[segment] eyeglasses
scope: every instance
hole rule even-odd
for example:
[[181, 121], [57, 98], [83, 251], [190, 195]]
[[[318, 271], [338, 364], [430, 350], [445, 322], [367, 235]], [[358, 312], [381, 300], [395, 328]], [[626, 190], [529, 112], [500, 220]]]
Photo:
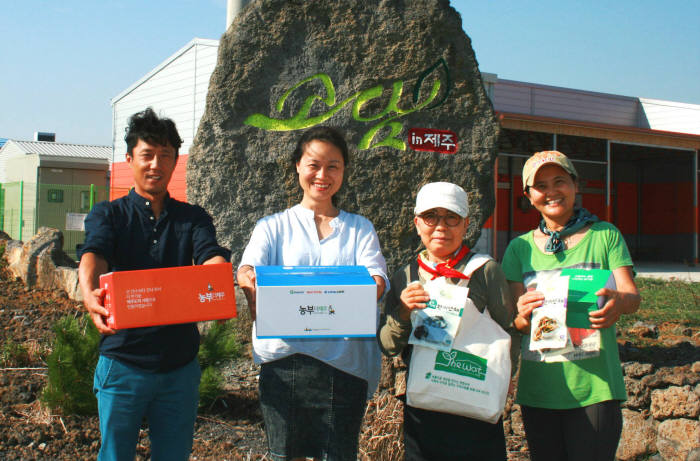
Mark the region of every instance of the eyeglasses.
[[440, 215], [436, 213], [432, 212], [428, 212], [417, 216], [422, 219], [425, 224], [431, 227], [437, 226], [442, 219], [447, 227], [454, 227], [460, 224], [463, 218], [455, 214]]

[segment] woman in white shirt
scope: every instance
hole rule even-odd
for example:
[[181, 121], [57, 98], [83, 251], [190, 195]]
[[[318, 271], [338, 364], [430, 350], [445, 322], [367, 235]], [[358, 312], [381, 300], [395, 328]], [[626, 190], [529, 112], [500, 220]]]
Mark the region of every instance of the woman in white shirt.
[[[281, 339], [258, 338], [253, 326], [253, 352], [255, 363], [261, 363], [259, 391], [271, 459], [282, 460], [309, 457], [332, 460], [357, 460], [358, 437], [367, 399], [377, 388], [381, 365], [380, 352], [374, 338], [317, 338]], [[342, 184], [345, 168], [349, 163], [347, 143], [337, 130], [327, 127], [314, 127], [303, 133], [292, 156], [303, 194], [302, 203], [283, 211], [263, 218], [257, 222], [243, 255], [237, 275], [238, 283], [245, 292], [251, 311], [255, 316], [255, 279], [254, 266], [275, 265], [363, 265], [376, 281], [378, 300], [387, 287], [386, 266], [373, 225], [364, 217], [338, 209], [331, 200]]]

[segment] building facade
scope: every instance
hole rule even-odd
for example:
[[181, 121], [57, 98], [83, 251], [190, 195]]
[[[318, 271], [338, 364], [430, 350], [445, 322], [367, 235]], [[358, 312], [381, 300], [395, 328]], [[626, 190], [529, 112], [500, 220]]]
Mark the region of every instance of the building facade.
[[493, 96], [492, 100], [502, 128], [495, 177], [497, 203], [490, 227], [489, 244], [495, 256], [501, 256], [510, 239], [535, 227], [539, 217], [523, 196], [521, 172], [524, 160], [535, 151], [554, 149], [562, 151], [571, 157], [580, 175], [578, 202], [595, 214], [620, 228], [635, 260], [668, 261], [694, 263], [698, 259], [697, 158], [700, 147], [700, 106], [673, 102], [606, 94], [487, 77], [483, 80]]
[[93, 204], [109, 198], [109, 166], [112, 153], [112, 147], [36, 141], [20, 141], [9, 139], [0, 149], [0, 228], [15, 239], [26, 240], [31, 238], [41, 226], [57, 228], [64, 233], [64, 250], [75, 258], [75, 247], [82, 242], [84, 237], [83, 220]]
[[[494, 174], [496, 201], [494, 213], [484, 227], [476, 249], [488, 252], [500, 260], [508, 241], [537, 226], [539, 216], [522, 194], [521, 170], [525, 158], [537, 151], [554, 149], [562, 151], [572, 158], [580, 175], [579, 203], [603, 219], [613, 222], [621, 229], [635, 260], [670, 261], [693, 263], [698, 260], [698, 152], [700, 148], [700, 105], [639, 98], [500, 79], [494, 74], [483, 73], [482, 77], [502, 128]], [[218, 41], [196, 38], [112, 100], [113, 112], [113, 132], [112, 199], [125, 194], [131, 181], [123, 156], [126, 150], [123, 139], [128, 116], [150, 106], [157, 112], [174, 120], [184, 141], [179, 161], [170, 186], [171, 196], [186, 200], [185, 171], [187, 156], [205, 107], [209, 79], [216, 65]]]
[[195, 38], [143, 77], [112, 99], [113, 126], [112, 133], [113, 145], [111, 197], [116, 198], [126, 194], [131, 186], [131, 175], [125, 162], [126, 146], [124, 138], [129, 116], [150, 107], [160, 115], [168, 117], [174, 120], [183, 141], [180, 151], [181, 155], [171, 181], [170, 190], [172, 196], [181, 200], [186, 200], [185, 170], [187, 154], [191, 146], [204, 110], [210, 77], [216, 65], [218, 41]]

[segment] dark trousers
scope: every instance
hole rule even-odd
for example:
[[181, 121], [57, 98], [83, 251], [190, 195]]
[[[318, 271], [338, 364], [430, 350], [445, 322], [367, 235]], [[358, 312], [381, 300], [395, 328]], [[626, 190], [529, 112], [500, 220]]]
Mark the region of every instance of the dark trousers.
[[357, 461], [358, 439], [365, 410], [368, 384], [364, 379], [348, 374], [312, 357], [300, 354], [295, 354], [278, 360], [262, 364], [259, 380], [260, 403], [265, 424], [265, 429], [271, 459], [280, 461], [301, 457], [313, 457], [331, 461]]
[[494, 424], [460, 416], [421, 409], [406, 405], [404, 411], [404, 441], [407, 461], [445, 461], [470, 460], [497, 461], [506, 459], [506, 447], [502, 419]]
[[614, 460], [622, 429], [622, 418], [619, 400], [610, 400], [579, 408], [560, 410], [522, 406], [523, 421], [532, 461], [607, 461]]

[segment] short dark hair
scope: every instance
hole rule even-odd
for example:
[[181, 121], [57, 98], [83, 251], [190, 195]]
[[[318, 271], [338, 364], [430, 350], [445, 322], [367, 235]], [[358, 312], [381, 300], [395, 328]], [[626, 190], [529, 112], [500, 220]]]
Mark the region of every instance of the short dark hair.
[[339, 149], [342, 155], [345, 167], [349, 165], [349, 153], [346, 141], [343, 135], [338, 129], [327, 126], [317, 126], [309, 129], [304, 132], [299, 139], [291, 157], [293, 167], [300, 162], [307, 144], [315, 140], [327, 142], [333, 145]]
[[138, 143], [139, 139], [151, 144], [157, 144], [162, 146], [171, 145], [175, 150], [175, 157], [177, 158], [182, 141], [178, 133], [175, 123], [169, 118], [159, 118], [150, 106], [148, 108], [140, 112], [133, 114], [129, 119], [125, 137], [124, 139], [127, 145], [127, 155], [133, 155], [133, 149]]

